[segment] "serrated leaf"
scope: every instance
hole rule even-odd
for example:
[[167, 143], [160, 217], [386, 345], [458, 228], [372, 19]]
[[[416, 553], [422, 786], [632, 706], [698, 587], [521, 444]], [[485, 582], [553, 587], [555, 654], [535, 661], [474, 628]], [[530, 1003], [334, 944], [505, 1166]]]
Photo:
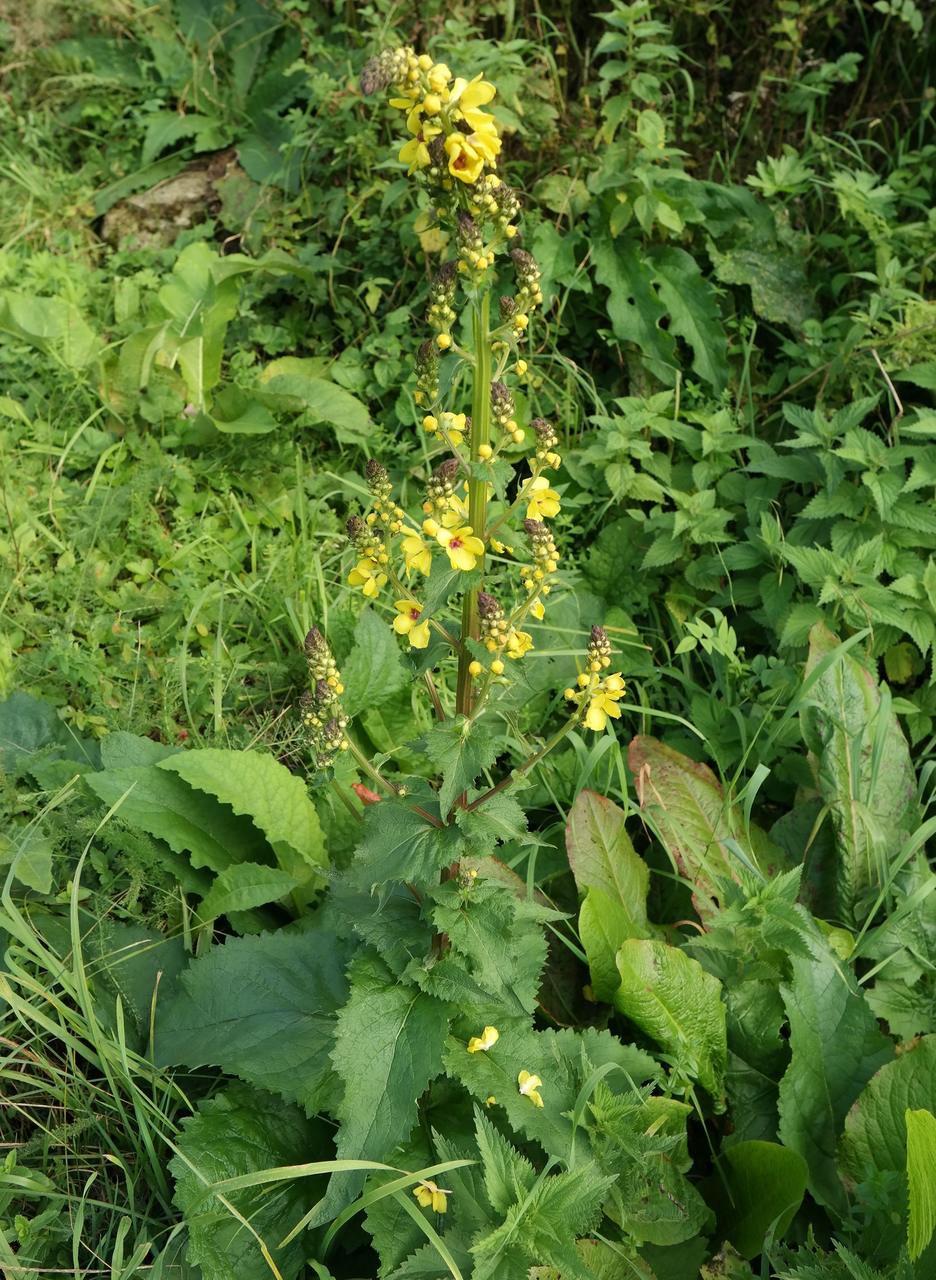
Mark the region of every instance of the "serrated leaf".
[[623, 944], [617, 954], [617, 965], [621, 980], [614, 997], [615, 1008], [675, 1057], [677, 1069], [685, 1076], [700, 1083], [710, 1094], [717, 1106], [723, 1106], [727, 1052], [725, 1007], [721, 997], [721, 983], [683, 952], [660, 941], [631, 939]]
[[585, 790], [579, 794], [569, 812], [566, 829], [566, 846], [570, 864], [579, 892], [586, 894], [580, 911], [579, 932], [588, 960], [593, 991], [597, 1000], [610, 1001], [620, 982], [615, 956], [621, 944], [628, 938], [648, 937], [652, 931], [647, 921], [646, 902], [649, 885], [649, 872], [644, 861], [635, 852], [625, 828], [625, 814], [613, 802], [591, 791]]
[[459, 715], [442, 724], [434, 726], [426, 736], [426, 753], [442, 777], [439, 799], [442, 816], [446, 816], [457, 798], [470, 787], [481, 772], [492, 764], [501, 747], [501, 737], [493, 732], [490, 724], [481, 717], [474, 719]]
[[[269, 1280], [272, 1273], [257, 1240], [216, 1197], [204, 1194], [209, 1184], [273, 1167], [303, 1163], [316, 1157], [328, 1138], [298, 1110], [271, 1095], [236, 1084], [200, 1103], [197, 1114], [183, 1121], [177, 1144], [179, 1152], [169, 1164], [176, 1181], [174, 1199], [188, 1227], [187, 1260], [198, 1267], [204, 1280]], [[281, 1250], [279, 1243], [315, 1197], [317, 1180], [298, 1178], [290, 1181], [228, 1193], [227, 1199], [261, 1237], [283, 1280], [296, 1280], [304, 1270], [305, 1246], [300, 1238]]]
[[363, 709], [380, 706], [409, 681], [401, 658], [398, 644], [389, 624], [378, 616], [372, 609], [366, 608], [361, 614], [355, 627], [353, 647], [343, 667], [343, 679], [346, 690], [342, 700], [347, 714], [353, 717]]
[[159, 1065], [218, 1066], [256, 1086], [302, 1105], [310, 1114], [330, 1103], [336, 1094], [330, 1058], [338, 1010], [343, 1004], [349, 991], [344, 969], [351, 949], [328, 932], [279, 933], [231, 939], [191, 963], [181, 976], [181, 991], [172, 1001], [158, 1003], [154, 1058]]
[[451, 825], [442, 827], [433, 825], [406, 800], [384, 799], [378, 804], [366, 806], [363, 817], [363, 836], [355, 852], [353, 870], [355, 881], [366, 889], [393, 881], [418, 882], [432, 881], [444, 867], [457, 860], [463, 843], [460, 831]]
[[837, 901], [843, 920], [860, 924], [882, 885], [889, 882], [891, 866], [904, 843], [920, 823], [920, 812], [916, 797], [916, 781], [907, 743], [897, 718], [870, 672], [848, 652], [831, 659], [840, 645], [836, 636], [819, 622], [810, 633], [810, 650], [803, 678], [808, 679], [822, 663], [825, 670], [812, 683], [801, 717], [804, 740], [818, 761], [818, 786], [831, 815], [837, 843]]
[[206, 795], [194, 790], [180, 777], [155, 765], [107, 770], [85, 776], [85, 783], [108, 805], [120, 803], [116, 814], [123, 821], [163, 840], [177, 853], [188, 852], [194, 867], [207, 867], [218, 872], [237, 862], [262, 860], [267, 846], [262, 834], [246, 818], [236, 816], [229, 807]]
[[522, 807], [514, 796], [503, 793], [499, 793], [474, 810], [456, 809], [454, 816], [457, 824], [465, 837], [468, 848], [487, 855], [493, 844], [514, 841], [523, 841], [527, 833], [527, 818]]
[[252, 822], [266, 837], [282, 866], [301, 883], [310, 879], [310, 869], [327, 863], [324, 840], [317, 812], [301, 779], [292, 774], [271, 755], [252, 750], [200, 749], [174, 755], [158, 764], [156, 769], [177, 775], [198, 792], [209, 794]]
[[209, 892], [199, 904], [198, 913], [202, 920], [212, 920], [235, 912], [251, 910], [283, 898], [298, 885], [297, 880], [289, 873], [279, 868], [255, 863], [238, 863], [220, 872], [214, 881]]
[[478, 1148], [481, 1158], [486, 1192], [492, 1208], [499, 1215], [505, 1215], [511, 1205], [522, 1199], [530, 1190], [536, 1177], [533, 1167], [500, 1132], [489, 1119], [476, 1107], [475, 1112], [475, 1129]]
[[874, 1072], [893, 1056], [893, 1047], [878, 1029], [875, 1019], [853, 977], [841, 968], [825, 942], [815, 937], [812, 957], [790, 956], [791, 982], [781, 988], [790, 1026], [791, 1061], [780, 1083], [780, 1137], [785, 1146], [799, 1153], [809, 1165], [809, 1191], [819, 1203], [842, 1212], [845, 1208], [844, 1191], [836, 1173], [835, 1152], [848, 1110]]

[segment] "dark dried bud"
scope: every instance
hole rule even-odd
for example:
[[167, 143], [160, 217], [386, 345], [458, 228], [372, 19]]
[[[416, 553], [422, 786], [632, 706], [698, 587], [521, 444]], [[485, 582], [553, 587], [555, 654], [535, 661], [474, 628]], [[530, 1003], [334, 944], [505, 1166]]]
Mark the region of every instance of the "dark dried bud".
[[432, 138], [428, 144], [428, 149], [431, 166], [440, 169], [445, 169], [447, 164], [447, 157], [444, 146], [444, 134], [438, 134]]
[[526, 518], [523, 523], [524, 530], [530, 538], [535, 538], [545, 536], [549, 533], [543, 522], [534, 519]]
[[365, 466], [365, 477], [369, 485], [373, 485], [382, 481], [388, 478], [388, 474], [380, 462], [375, 459], [369, 459]]
[[433, 287], [442, 293], [446, 293], [454, 287], [457, 275], [457, 268], [456, 264], [452, 259], [443, 263], [438, 269], [433, 280]]
[[532, 255], [526, 250], [520, 248], [516, 248], [510, 251], [510, 256], [519, 275], [527, 275], [532, 274], [538, 277], [539, 271], [536, 262]]
[[485, 619], [492, 619], [497, 617], [502, 613], [501, 608], [495, 597], [489, 593], [481, 591], [478, 595], [477, 600], [479, 615]]
[[320, 703], [331, 701], [335, 696], [333, 691], [325, 679], [320, 679], [316, 681], [314, 692], [315, 699]]
[[418, 373], [435, 368], [438, 364], [438, 352], [434, 342], [430, 339], [420, 344], [417, 350], [416, 361], [416, 369]]
[[386, 89], [392, 81], [392, 69], [387, 63], [386, 59], [379, 55], [369, 59], [362, 69], [360, 80], [361, 92], [366, 96]]
[[350, 516], [346, 523], [346, 531], [348, 539], [353, 543], [367, 532], [367, 528], [363, 520], [358, 516]]
[[317, 627], [312, 627], [305, 637], [304, 648], [307, 655], [311, 656], [327, 652], [328, 647], [324, 637]]
[[515, 298], [507, 296], [502, 296], [499, 300], [499, 307], [500, 317], [502, 322], [509, 320], [516, 314], [517, 308]]
[[457, 458], [450, 458], [440, 464], [434, 473], [435, 478], [442, 484], [448, 485], [452, 485], [459, 471], [460, 463]]
[[479, 250], [483, 243], [477, 223], [466, 211], [462, 210], [456, 214], [457, 232], [459, 243], [463, 248]]

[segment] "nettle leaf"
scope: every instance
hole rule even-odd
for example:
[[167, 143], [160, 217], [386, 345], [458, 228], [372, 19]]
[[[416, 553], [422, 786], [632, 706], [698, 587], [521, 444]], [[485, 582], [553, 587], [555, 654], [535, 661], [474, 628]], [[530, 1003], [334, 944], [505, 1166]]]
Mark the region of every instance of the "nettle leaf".
[[805, 1195], [808, 1172], [806, 1163], [801, 1156], [777, 1143], [762, 1141], [746, 1141], [735, 1144], [723, 1151], [718, 1161], [718, 1173], [709, 1181], [707, 1193], [718, 1214], [720, 1232], [733, 1244], [743, 1258], [751, 1259], [761, 1254], [768, 1231], [776, 1241], [783, 1238]]
[[736, 825], [717, 778], [708, 767], [692, 760], [651, 737], [639, 735], [630, 742], [628, 763], [637, 780], [637, 792], [642, 809], [652, 821], [664, 845], [680, 872], [694, 887], [693, 902], [702, 920], [714, 917], [721, 892], [718, 882], [736, 879], [724, 841], [735, 836]]
[[844, 1190], [836, 1172], [835, 1153], [848, 1110], [874, 1072], [893, 1056], [893, 1046], [879, 1031], [876, 1020], [853, 977], [841, 967], [825, 940], [815, 937], [811, 957], [790, 956], [791, 983], [780, 988], [788, 1015], [792, 1057], [780, 1084], [780, 1116], [779, 1135], [784, 1145], [803, 1156], [809, 1167], [809, 1191], [818, 1202], [843, 1213], [846, 1209]]
[[[408, 1138], [417, 1118], [417, 1099], [442, 1068], [442, 1051], [450, 1017], [446, 1005], [414, 988], [400, 983], [378, 958], [364, 955], [352, 964], [350, 998], [339, 1014], [332, 1062], [344, 1088], [343, 1099], [334, 1111], [341, 1125], [337, 1141], [338, 1158], [388, 1160], [397, 1145]], [[327, 1221], [355, 1198], [363, 1182], [363, 1175], [335, 1175], [311, 1225]]]
[[661, 941], [632, 939], [625, 942], [616, 955], [621, 982], [614, 998], [615, 1007], [675, 1058], [676, 1070], [704, 1086], [719, 1107], [723, 1107], [727, 1051], [725, 1007], [721, 997], [721, 983], [682, 951]]
[[384, 799], [378, 804], [366, 806], [363, 817], [364, 833], [355, 853], [352, 871], [356, 883], [366, 888], [394, 881], [432, 882], [442, 869], [458, 859], [463, 842], [460, 830], [451, 826], [440, 827], [432, 824], [411, 806], [408, 799]]
[[905, 1174], [907, 1157], [905, 1114], [908, 1109], [936, 1111], [936, 1035], [928, 1035], [919, 1039], [876, 1073], [860, 1094], [845, 1119], [845, 1129], [838, 1151], [839, 1170], [849, 1189], [878, 1175], [887, 1172], [902, 1178]]
[[888, 882], [895, 858], [920, 821], [915, 775], [907, 743], [885, 689], [883, 693], [873, 675], [848, 652], [835, 656], [841, 642], [820, 622], [810, 631], [810, 650], [804, 678], [810, 681], [809, 702], [800, 715], [804, 739], [817, 760], [818, 783], [823, 799], [830, 808], [838, 852], [836, 888], [839, 908], [846, 921], [861, 922], [882, 885]]
[[697, 263], [685, 250], [671, 245], [653, 247], [648, 255], [658, 294], [670, 317], [669, 331], [684, 339], [693, 350], [692, 369], [719, 393], [728, 382], [727, 342], [715, 291], [703, 276]]
[[247, 818], [236, 816], [228, 806], [207, 795], [195, 791], [180, 777], [156, 765], [145, 765], [103, 771], [85, 776], [85, 783], [110, 807], [118, 803], [117, 815], [120, 819], [166, 842], [175, 853], [189, 853], [193, 867], [207, 867], [218, 873], [235, 863], [263, 860], [268, 848], [263, 836]]
[[625, 829], [625, 814], [613, 802], [592, 791], [584, 790], [579, 794], [569, 812], [566, 829], [566, 847], [570, 864], [579, 892], [585, 894], [579, 917], [579, 932], [588, 960], [594, 995], [599, 1000], [610, 1001], [620, 983], [615, 957], [619, 947], [628, 938], [648, 937], [652, 931], [647, 919], [646, 902], [649, 885], [649, 869], [635, 851]]
[[229, 940], [191, 963], [181, 976], [181, 991], [173, 1000], [157, 1004], [155, 1059], [159, 1065], [216, 1066], [302, 1106], [311, 1114], [334, 1101], [336, 1087], [330, 1058], [338, 1012], [348, 995], [345, 967], [352, 948], [326, 931], [275, 933]]
[[463, 890], [455, 879], [432, 889], [432, 919], [438, 931], [447, 936], [451, 946], [464, 962], [472, 979], [495, 1003], [495, 1007], [512, 1016], [532, 1012], [536, 1005], [541, 976], [547, 957], [547, 946], [541, 922], [542, 910], [509, 892], [499, 883], [479, 878], [469, 890]]
[[409, 679], [402, 660], [397, 640], [390, 626], [368, 607], [361, 614], [354, 629], [354, 644], [343, 666], [343, 680], [346, 690], [343, 701], [346, 713], [352, 717], [364, 709], [380, 706], [407, 684]]
[[318, 1179], [302, 1178], [226, 1193], [225, 1198], [250, 1224], [263, 1246], [216, 1196], [204, 1192], [213, 1183], [279, 1166], [297, 1164], [327, 1157], [328, 1137], [322, 1126], [306, 1119], [298, 1108], [284, 1104], [281, 1098], [236, 1083], [199, 1104], [197, 1113], [183, 1121], [177, 1141], [178, 1153], [169, 1164], [175, 1179], [174, 1201], [181, 1211], [188, 1230], [187, 1259], [206, 1280], [269, 1280], [271, 1270], [262, 1250], [265, 1246], [283, 1280], [296, 1280], [303, 1273], [306, 1249], [301, 1237], [281, 1249], [278, 1243], [303, 1215], [321, 1187]]
[[475, 851], [480, 855], [489, 854], [492, 844], [514, 841], [525, 844], [527, 836], [527, 817], [522, 807], [515, 797], [504, 793], [499, 793], [474, 810], [456, 809], [454, 818], [465, 838], [469, 851]]
[[491, 1206], [500, 1215], [505, 1215], [511, 1205], [522, 1199], [529, 1192], [535, 1181], [536, 1174], [531, 1163], [517, 1151], [488, 1118], [476, 1106], [475, 1111], [475, 1128], [478, 1150], [481, 1157], [486, 1193]]
[[264, 834], [282, 866], [299, 880], [309, 878], [309, 869], [326, 863], [324, 839], [316, 810], [301, 779], [292, 774], [271, 755], [250, 750], [201, 749], [175, 755], [161, 762], [156, 769], [174, 773], [199, 792], [207, 793], [249, 819]]
[[443, 778], [438, 798], [442, 814], [447, 815], [456, 799], [469, 788], [481, 772], [492, 764], [501, 749], [502, 737], [492, 732], [490, 722], [482, 717], [474, 719], [458, 715], [451, 720], [433, 727], [426, 737], [426, 753]]

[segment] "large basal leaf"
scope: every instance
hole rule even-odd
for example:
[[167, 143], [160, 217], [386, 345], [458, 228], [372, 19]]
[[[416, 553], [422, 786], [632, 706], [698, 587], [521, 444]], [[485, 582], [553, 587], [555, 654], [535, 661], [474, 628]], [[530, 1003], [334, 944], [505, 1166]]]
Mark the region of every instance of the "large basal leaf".
[[623, 237], [616, 240], [604, 234], [593, 241], [592, 258], [596, 280], [609, 289], [608, 312], [615, 337], [622, 342], [635, 344], [649, 369], [664, 385], [673, 385], [677, 366], [675, 343], [672, 335], [659, 326], [667, 312], [653, 288], [653, 272], [636, 242]]
[[696, 374], [710, 384], [716, 393], [720, 393], [728, 381], [727, 342], [715, 291], [703, 277], [697, 263], [685, 250], [671, 245], [654, 247], [648, 255], [658, 294], [670, 318], [669, 331], [685, 340], [693, 351], [692, 368]]
[[815, 1199], [841, 1213], [845, 1208], [844, 1190], [836, 1172], [835, 1154], [848, 1110], [874, 1072], [893, 1056], [893, 1047], [880, 1031], [862, 992], [822, 939], [814, 938], [811, 957], [790, 956], [791, 982], [781, 988], [790, 1026], [791, 1062], [781, 1081], [779, 1099], [779, 1135], [784, 1145], [799, 1153], [809, 1165], [809, 1190]]
[[238, 912], [247, 911], [275, 902], [289, 894], [299, 884], [292, 875], [280, 868], [254, 863], [238, 863], [219, 873], [198, 908], [198, 914], [202, 920], [209, 921]]
[[12, 335], [14, 339], [30, 344], [41, 351], [54, 353], [68, 368], [75, 370], [84, 369], [97, 357], [102, 348], [101, 339], [92, 329], [76, 306], [60, 297], [39, 297], [0, 290], [0, 331]]
[[86, 784], [110, 807], [119, 803], [117, 813], [120, 819], [164, 841], [177, 853], [188, 852], [194, 867], [206, 867], [218, 872], [237, 862], [260, 861], [269, 856], [263, 835], [251, 823], [211, 797], [195, 791], [179, 776], [156, 765], [146, 765], [106, 770], [85, 776]]
[[326, 862], [324, 839], [318, 816], [304, 783], [270, 755], [250, 750], [202, 749], [177, 754], [161, 762], [157, 769], [175, 774], [198, 792], [208, 794], [250, 820], [266, 837], [282, 867], [300, 882], [311, 880], [311, 868], [323, 866]]
[[904, 1177], [907, 1159], [907, 1145], [904, 1119], [907, 1109], [936, 1110], [936, 1035], [928, 1035], [918, 1040], [878, 1071], [862, 1091], [845, 1119], [845, 1129], [839, 1149], [839, 1169], [850, 1188], [885, 1172]]
[[51, 705], [26, 693], [17, 691], [0, 703], [0, 773], [18, 774], [40, 759], [63, 758], [73, 761], [79, 766], [75, 772], [99, 766], [100, 750], [96, 743], [79, 738], [59, 716]]
[[761, 1253], [768, 1231], [777, 1241], [782, 1239], [801, 1203], [806, 1190], [808, 1172], [806, 1163], [800, 1155], [776, 1143], [763, 1141], [747, 1141], [728, 1147], [718, 1160], [718, 1172], [710, 1181], [711, 1202], [717, 1211], [719, 1230], [735, 1247], [742, 1257], [750, 1259]]
[[710, 769], [651, 737], [640, 735], [631, 740], [627, 761], [636, 778], [636, 788], [642, 810], [653, 823], [664, 845], [680, 872], [693, 885], [693, 901], [701, 919], [708, 920], [715, 914], [721, 893], [718, 883], [735, 878], [732, 859], [724, 843], [729, 839], [737, 841], [753, 860], [741, 833], [742, 824], [724, 798], [721, 786]]
[[837, 893], [839, 910], [846, 920], [861, 923], [881, 886], [889, 880], [896, 857], [921, 820], [909, 747], [894, 713], [872, 674], [849, 653], [830, 659], [840, 644], [836, 636], [819, 622], [810, 632], [810, 649], [805, 671], [807, 681], [821, 665], [823, 669], [809, 688], [809, 702], [800, 715], [804, 738], [815, 758], [820, 792], [830, 810], [838, 848]]
[[710, 249], [718, 278], [725, 283], [750, 287], [753, 306], [756, 313], [775, 324], [784, 324], [798, 330], [816, 313], [815, 297], [809, 286], [801, 261], [790, 252], [768, 244], [748, 243], [730, 249], [723, 254]]
[[269, 364], [264, 370], [261, 381], [261, 396], [265, 404], [303, 412], [316, 421], [328, 424], [337, 440], [346, 444], [360, 445], [368, 439], [372, 430], [370, 415], [365, 404], [347, 390], [322, 376], [322, 370], [317, 361], [295, 357], [284, 357]]
[[349, 992], [344, 972], [350, 949], [328, 932], [303, 933], [280, 933], [231, 939], [191, 963], [181, 977], [182, 990], [171, 1002], [157, 1004], [155, 1059], [159, 1065], [215, 1066], [303, 1106], [310, 1114], [334, 1101], [336, 1089], [330, 1058], [338, 1012]]
[[371, 609], [365, 609], [361, 614], [355, 627], [353, 647], [343, 667], [343, 678], [346, 689], [343, 702], [346, 713], [352, 717], [365, 708], [380, 706], [407, 683], [408, 677], [401, 658], [398, 642], [390, 626]]
[[719, 1106], [723, 1104], [727, 1051], [725, 1007], [721, 999], [721, 983], [685, 953], [660, 941], [632, 939], [624, 943], [616, 956], [621, 981], [614, 998], [614, 1007], [674, 1057], [678, 1071], [684, 1076], [701, 1084]]
[[183, 1122], [177, 1141], [178, 1153], [169, 1164], [175, 1179], [174, 1201], [181, 1211], [189, 1232], [187, 1260], [198, 1267], [203, 1280], [271, 1280], [272, 1272], [256, 1236], [262, 1240], [282, 1280], [296, 1280], [303, 1272], [306, 1251], [301, 1237], [281, 1249], [278, 1244], [313, 1202], [320, 1186], [319, 1179], [300, 1178], [228, 1193], [225, 1198], [253, 1228], [254, 1236], [215, 1195], [205, 1195], [206, 1188], [214, 1183], [276, 1167], [329, 1158], [327, 1132], [322, 1125], [310, 1121], [296, 1108], [267, 1093], [236, 1083], [199, 1104], [197, 1113]]
[[651, 931], [647, 919], [646, 902], [649, 885], [649, 870], [635, 851], [625, 829], [625, 815], [617, 805], [593, 791], [585, 790], [579, 794], [569, 812], [566, 829], [566, 845], [569, 861], [579, 892], [586, 894], [580, 911], [579, 934], [588, 959], [593, 993], [598, 1000], [611, 1001], [619, 983], [616, 959], [617, 950], [626, 939], [648, 937]]
[[[338, 1158], [389, 1160], [396, 1145], [407, 1139], [417, 1119], [417, 1101], [429, 1083], [441, 1071], [443, 1046], [450, 1016], [445, 1005], [414, 988], [400, 984], [378, 959], [366, 956], [353, 965], [351, 995], [340, 1014], [332, 1057], [334, 1068], [343, 1086], [343, 1097], [335, 1112], [341, 1124], [336, 1145]], [[313, 1225], [329, 1220], [355, 1197], [363, 1183], [363, 1174], [335, 1174], [313, 1220]]]

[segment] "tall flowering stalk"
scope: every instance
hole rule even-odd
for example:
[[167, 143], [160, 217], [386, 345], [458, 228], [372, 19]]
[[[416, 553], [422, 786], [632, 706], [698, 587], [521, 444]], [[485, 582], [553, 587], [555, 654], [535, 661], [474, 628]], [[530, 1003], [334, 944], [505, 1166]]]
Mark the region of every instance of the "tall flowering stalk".
[[[389, 106], [400, 112], [407, 136], [398, 156], [430, 198], [435, 220], [456, 252], [431, 279], [426, 322], [430, 332], [416, 350], [414, 399], [434, 467], [427, 481], [421, 516], [416, 519], [397, 504], [388, 472], [377, 461], [367, 464], [370, 510], [347, 521], [347, 535], [355, 557], [347, 582], [370, 600], [392, 595], [393, 628], [412, 650], [428, 649], [436, 636], [457, 659], [453, 712], [466, 726], [481, 713], [511, 662], [519, 661], [534, 647], [526, 619], [542, 620], [559, 567], [560, 553], [548, 522], [560, 513], [561, 501], [549, 475], [561, 465], [554, 425], [539, 417], [522, 428], [516, 414], [515, 390], [531, 375], [523, 352], [532, 316], [543, 300], [538, 265], [519, 240], [520, 197], [497, 176], [502, 143], [494, 116], [484, 109], [495, 98], [495, 87], [478, 75], [469, 80], [409, 48], [398, 48], [370, 60], [362, 75], [363, 92], [389, 91]], [[532, 765], [577, 722], [599, 732], [619, 711], [624, 685], [619, 675], [606, 675], [611, 650], [603, 631], [594, 627], [578, 688], [565, 691], [571, 705], [567, 725], [520, 770]], [[452, 574], [464, 575], [460, 619], [452, 620], [448, 603], [425, 609], [426, 580], [439, 556], [445, 556]], [[344, 726], [313, 690], [312, 745], [318, 763], [327, 758]], [[446, 717], [444, 700], [427, 674], [437, 716]], [[470, 405], [452, 403], [470, 378]]]

